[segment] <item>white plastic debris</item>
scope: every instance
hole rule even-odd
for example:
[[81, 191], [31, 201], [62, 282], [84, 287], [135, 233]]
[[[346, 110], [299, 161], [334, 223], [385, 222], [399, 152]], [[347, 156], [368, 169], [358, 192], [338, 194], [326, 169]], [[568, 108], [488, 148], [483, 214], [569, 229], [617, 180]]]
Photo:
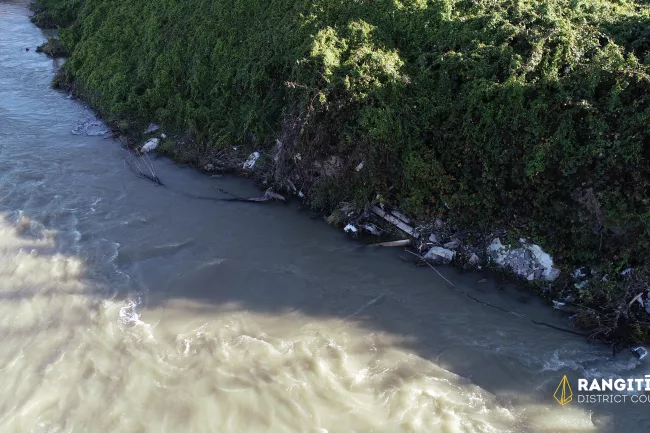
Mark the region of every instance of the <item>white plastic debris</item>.
[[566, 303], [554, 300], [553, 301], [553, 307], [554, 309], [561, 310], [566, 304]]
[[260, 156], [260, 152], [253, 152], [253, 153], [249, 155], [248, 159], [244, 162], [243, 167], [245, 169], [253, 169], [256, 163]]
[[299, 190], [298, 195], [300, 198], [304, 198], [305, 196], [303, 192], [301, 190], [300, 192]]
[[156, 149], [158, 147], [159, 143], [159, 139], [157, 138], [152, 138], [148, 140], [147, 140], [141, 148], [140, 151], [142, 153], [146, 153]]
[[156, 124], [152, 123], [148, 125], [148, 126], [144, 133], [146, 134], [150, 134], [154, 133], [160, 129], [160, 126]]
[[357, 233], [358, 231], [358, 230], [354, 225], [350, 224], [349, 224], [344, 227], [344, 232], [349, 233]]
[[167, 135], [164, 133], [162, 133], [160, 137], [164, 140], [165, 139], [167, 139]]
[[456, 252], [451, 250], [440, 247], [432, 247], [424, 256], [425, 260], [432, 262], [436, 264], [448, 264], [452, 261], [456, 254]]
[[379, 236], [381, 233], [377, 227], [373, 224], [366, 224], [360, 226], [366, 231], [375, 236]]
[[363, 169], [365, 162], [362, 161], [362, 162], [357, 165], [355, 169], [358, 172]]
[[630, 350], [637, 355], [638, 359], [641, 360], [645, 358], [647, 356], [648, 352], [644, 347], [638, 346], [640, 347], [631, 348]]

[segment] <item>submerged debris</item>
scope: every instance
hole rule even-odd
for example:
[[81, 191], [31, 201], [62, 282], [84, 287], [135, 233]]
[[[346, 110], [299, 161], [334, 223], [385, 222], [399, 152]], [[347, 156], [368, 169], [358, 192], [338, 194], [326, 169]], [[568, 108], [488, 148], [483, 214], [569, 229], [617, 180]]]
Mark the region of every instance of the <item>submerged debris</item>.
[[630, 349], [638, 358], [640, 360], [644, 359], [647, 356], [648, 352], [644, 347], [639, 346], [639, 347], [632, 348]]

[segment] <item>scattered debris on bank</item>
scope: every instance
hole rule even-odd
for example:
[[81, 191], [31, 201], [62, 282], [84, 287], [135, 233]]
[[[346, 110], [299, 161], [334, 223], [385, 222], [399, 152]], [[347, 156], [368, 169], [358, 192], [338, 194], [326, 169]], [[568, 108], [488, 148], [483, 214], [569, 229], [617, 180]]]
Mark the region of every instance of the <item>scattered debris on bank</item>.
[[507, 247], [502, 244], [499, 238], [495, 238], [487, 249], [487, 253], [495, 265], [500, 267], [509, 269], [516, 275], [530, 281], [542, 279], [546, 281], [554, 281], [560, 276], [560, 270], [553, 267], [553, 261], [549, 254], [543, 251], [540, 246], [527, 244], [522, 238], [519, 241], [521, 245], [515, 248], [509, 246]]
[[150, 123], [144, 132], [145, 135], [153, 134], [160, 130], [160, 126], [154, 123]]
[[243, 164], [243, 168], [247, 170], [252, 170], [255, 166], [256, 163], [260, 157], [260, 153], [258, 152], [253, 152], [249, 157]]

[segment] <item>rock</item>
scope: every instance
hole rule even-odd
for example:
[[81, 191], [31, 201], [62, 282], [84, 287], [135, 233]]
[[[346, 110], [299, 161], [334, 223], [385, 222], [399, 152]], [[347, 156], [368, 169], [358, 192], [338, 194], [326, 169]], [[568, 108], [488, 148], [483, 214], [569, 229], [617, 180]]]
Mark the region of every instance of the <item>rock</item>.
[[434, 226], [437, 230], [441, 230], [444, 226], [444, 223], [440, 218], [436, 218], [435, 223], [434, 221]]
[[160, 126], [156, 124], [152, 123], [151, 123], [144, 132], [145, 136], [147, 134], [152, 134], [156, 132], [160, 129]]
[[469, 264], [473, 266], [477, 266], [480, 262], [480, 258], [475, 254], [473, 253], [470, 257], [468, 261]]
[[260, 152], [253, 152], [253, 153], [249, 155], [248, 159], [243, 164], [243, 168], [249, 170], [253, 169], [256, 163], [260, 156]]
[[304, 198], [305, 196], [303, 192], [301, 190], [300, 192], [299, 190], [298, 195], [300, 198]]
[[356, 167], [355, 170], [358, 172], [363, 169], [365, 163], [363, 162], [359, 163]]
[[204, 171], [210, 172], [214, 170], [214, 166], [211, 164], [206, 164], [204, 167]]
[[646, 348], [639, 346], [639, 347], [631, 348], [630, 350], [637, 355], [638, 359], [641, 360], [647, 356], [648, 352]]
[[159, 139], [157, 138], [152, 138], [148, 140], [147, 140], [141, 148], [140, 151], [142, 153], [146, 153], [156, 149], [158, 147], [159, 143]]
[[453, 240], [445, 244], [444, 245], [445, 248], [453, 250], [458, 248], [459, 247], [459, 243], [457, 240]]
[[350, 224], [349, 224], [344, 227], [344, 232], [349, 233], [358, 233], [358, 230], [354, 225]]
[[431, 234], [429, 237], [429, 241], [435, 244], [437, 244], [440, 242], [435, 234]]
[[424, 255], [424, 259], [431, 262], [435, 264], [448, 264], [452, 261], [456, 254], [456, 252], [451, 250], [440, 247], [433, 247]]
[[627, 268], [621, 272], [621, 275], [625, 276], [630, 274], [635, 270], [632, 268]]
[[488, 280], [484, 278], [479, 280], [478, 279], [477, 284], [482, 284], [487, 282]]
[[528, 275], [527, 278], [528, 281], [533, 281], [535, 278], [535, 273], [532, 273]]
[[167, 135], [165, 133], [161, 133], [160, 137], [161, 137], [162, 140], [167, 139]]
[[559, 269], [553, 267], [553, 261], [550, 255], [542, 250], [540, 246], [532, 244], [534, 245], [528, 246], [528, 248], [532, 253], [535, 259], [543, 269], [543, 278], [547, 281], [553, 281], [558, 278], [560, 273]]

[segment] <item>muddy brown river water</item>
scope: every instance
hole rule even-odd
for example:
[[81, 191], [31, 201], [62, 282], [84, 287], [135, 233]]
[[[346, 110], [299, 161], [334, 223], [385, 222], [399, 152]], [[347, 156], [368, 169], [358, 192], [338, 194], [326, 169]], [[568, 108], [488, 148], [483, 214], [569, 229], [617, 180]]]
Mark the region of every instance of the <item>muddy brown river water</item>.
[[[0, 432], [238, 433], [261, 432], [339, 433], [400, 432], [650, 432], [649, 404], [558, 404], [552, 396], [561, 378], [641, 377], [650, 372], [648, 364], [625, 352], [613, 360], [609, 348], [550, 329], [468, 300], [426, 268], [417, 268], [396, 258], [401, 251], [368, 249], [292, 205], [216, 202], [193, 199], [183, 193], [220, 197], [219, 187], [245, 197], [259, 195], [250, 182], [240, 179], [210, 178], [164, 158], [153, 159], [158, 176], [174, 188], [163, 188], [135, 177], [124, 164], [119, 143], [104, 137], [105, 128], [85, 106], [48, 87], [57, 64], [34, 51], [45, 35], [30, 23], [23, 2], [0, 2]], [[567, 326], [565, 318], [525, 292], [493, 282], [476, 283], [485, 276], [440, 269], [456, 285], [484, 301], [560, 326]]]

